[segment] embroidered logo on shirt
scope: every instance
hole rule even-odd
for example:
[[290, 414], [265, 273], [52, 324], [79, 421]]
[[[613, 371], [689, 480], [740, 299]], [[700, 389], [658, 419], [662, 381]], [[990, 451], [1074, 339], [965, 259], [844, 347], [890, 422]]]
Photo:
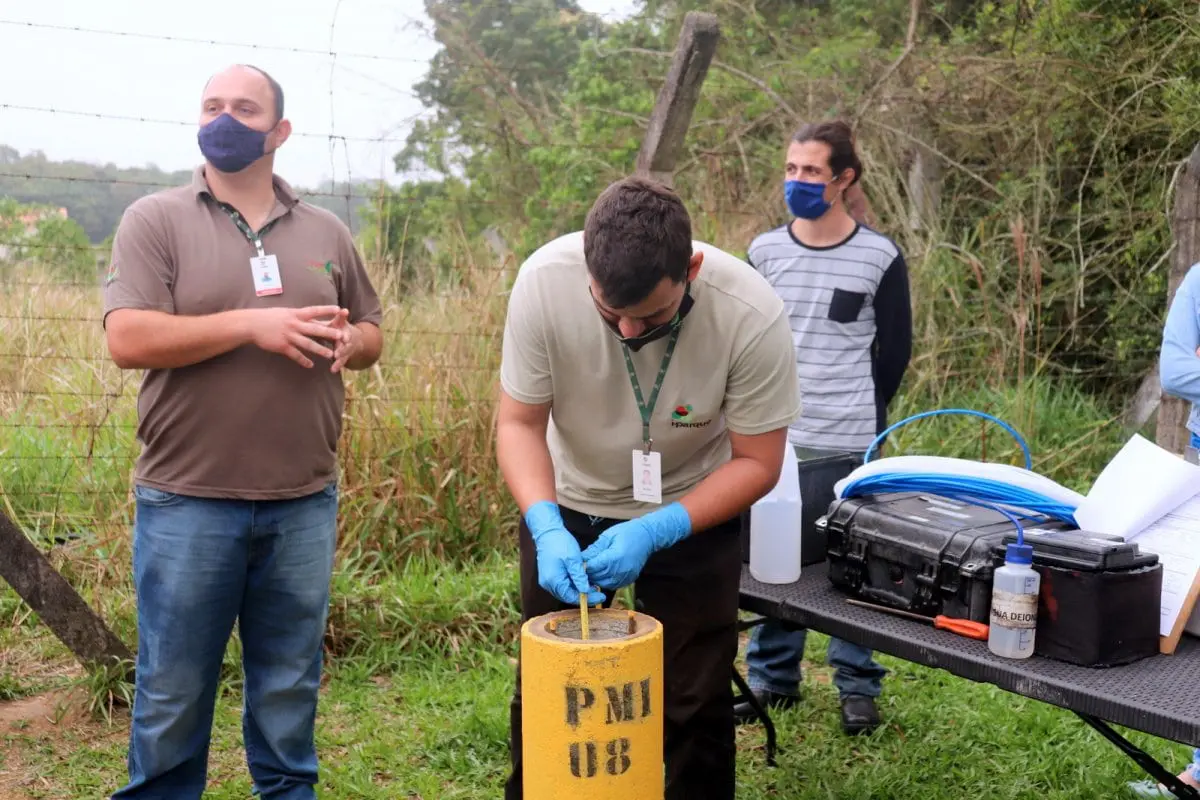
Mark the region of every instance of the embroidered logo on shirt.
[[307, 266], [311, 270], [316, 273], [324, 275], [332, 280], [332, 274], [337, 265], [331, 261], [318, 262], [320, 261], [310, 261]]
[[702, 428], [708, 426], [712, 420], [695, 421], [691, 404], [680, 404], [675, 407], [672, 413], [671, 427], [676, 428]]

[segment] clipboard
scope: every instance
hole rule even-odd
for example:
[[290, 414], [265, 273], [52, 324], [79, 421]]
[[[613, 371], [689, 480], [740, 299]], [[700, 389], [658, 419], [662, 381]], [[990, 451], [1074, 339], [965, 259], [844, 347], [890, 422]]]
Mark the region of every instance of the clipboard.
[[[1193, 578], [1190, 589], [1181, 607], [1180, 612], [1169, 635], [1160, 637], [1160, 653], [1169, 655], [1174, 653], [1185, 630], [1188, 625], [1200, 599], [1200, 570], [1197, 570]], [[1200, 530], [1196, 534], [1200, 540]]]
[[[1173, 654], [1200, 600], [1200, 491], [1189, 499], [1128, 539], [1136, 543], [1143, 552], [1158, 554], [1162, 570], [1162, 585], [1160, 615], [1160, 654]], [[1168, 631], [1162, 630], [1171, 614]]]

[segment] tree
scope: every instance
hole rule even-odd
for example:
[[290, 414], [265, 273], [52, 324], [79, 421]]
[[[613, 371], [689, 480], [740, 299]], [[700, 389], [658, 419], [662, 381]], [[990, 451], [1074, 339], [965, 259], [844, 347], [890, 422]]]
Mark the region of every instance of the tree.
[[41, 265], [55, 278], [65, 283], [81, 283], [98, 282], [98, 266], [97, 253], [83, 228], [74, 220], [53, 215], [39, 220], [36, 231], [20, 249], [24, 259]]
[[[447, 221], [472, 236], [492, 223], [513, 241], [523, 233], [527, 198], [538, 194], [543, 171], [527, 157], [531, 150], [553, 145], [557, 131], [556, 117], [572, 73], [586, 44], [599, 39], [607, 28], [597, 16], [584, 11], [572, 0], [426, 0], [426, 11], [433, 24], [433, 35], [443, 48], [432, 60], [427, 75], [414, 89], [434, 115], [414, 126], [395, 162], [397, 172], [432, 171], [441, 177], [391, 195], [385, 217], [394, 222], [396, 213], [404, 216], [408, 229], [426, 232], [445, 229]], [[412, 237], [401, 254], [394, 234], [374, 239], [385, 242], [393, 257], [413, 258]], [[436, 198], [456, 200], [454, 204], [439, 203]]]

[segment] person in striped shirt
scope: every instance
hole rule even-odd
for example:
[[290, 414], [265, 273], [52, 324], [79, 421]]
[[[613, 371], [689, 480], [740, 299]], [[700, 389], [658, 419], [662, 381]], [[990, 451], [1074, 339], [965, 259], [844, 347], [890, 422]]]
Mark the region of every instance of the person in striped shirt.
[[[803, 400], [801, 416], [789, 427], [789, 441], [800, 459], [850, 452], [861, 459], [873, 439], [887, 426], [887, 408], [900, 385], [911, 355], [912, 323], [907, 266], [896, 243], [861, 221], [868, 215], [859, 183], [862, 171], [850, 126], [841, 120], [807, 124], [795, 134], [786, 151], [784, 195], [794, 220], [754, 238], [746, 258], [767, 280], [784, 302], [789, 315]], [[807, 631], [768, 621], [754, 630], [747, 652], [748, 685], [765, 706], [786, 707], [799, 701], [800, 667]], [[866, 648], [835, 638], [830, 641], [827, 655], [840, 697], [843, 729], [851, 734], [871, 731], [881, 723], [876, 705], [885, 671]], [[739, 721], [751, 720], [755, 713], [745, 701], [734, 708]]]

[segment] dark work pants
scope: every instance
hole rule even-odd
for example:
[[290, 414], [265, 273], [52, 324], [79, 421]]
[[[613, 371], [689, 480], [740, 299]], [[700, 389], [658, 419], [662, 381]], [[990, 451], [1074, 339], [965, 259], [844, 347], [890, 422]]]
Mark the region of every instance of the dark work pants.
[[[738, 523], [736, 519], [694, 534], [675, 545], [651, 556], [633, 588], [639, 610], [657, 619], [664, 628], [664, 751], [666, 770], [666, 800], [732, 800], [735, 795], [735, 742], [731, 676], [738, 645], [737, 620], [741, 557]], [[535, 547], [523, 520], [520, 527], [520, 572], [522, 621], [568, 607], [538, 586]], [[522, 799], [520, 665], [511, 707], [510, 744], [513, 769], [505, 787], [505, 800]], [[565, 508], [561, 509], [565, 525], [584, 550], [618, 520], [596, 519]], [[570, 797], [569, 788], [564, 788], [563, 797]]]

